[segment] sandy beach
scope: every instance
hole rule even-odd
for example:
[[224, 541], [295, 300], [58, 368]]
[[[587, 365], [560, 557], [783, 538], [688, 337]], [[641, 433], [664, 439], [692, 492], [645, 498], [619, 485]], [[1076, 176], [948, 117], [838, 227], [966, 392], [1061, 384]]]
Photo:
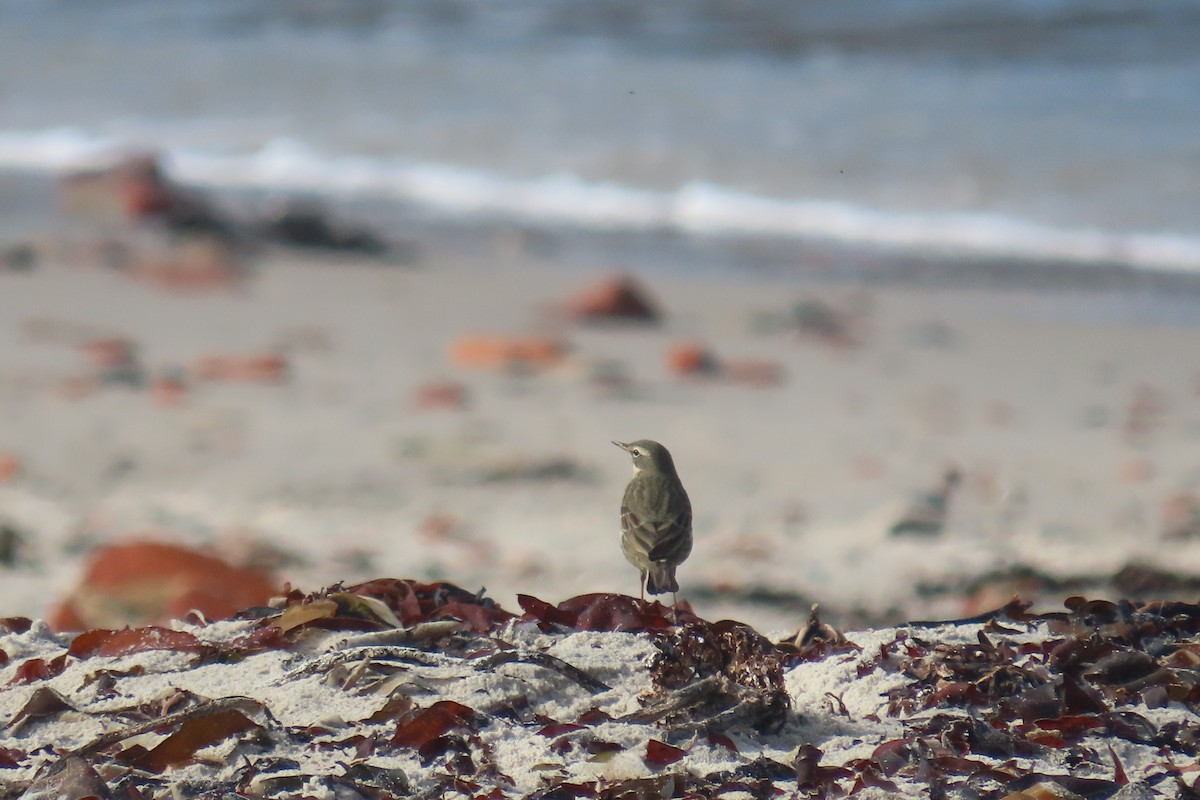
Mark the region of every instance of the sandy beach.
[[[206, 198], [163, 178], [154, 162], [136, 158], [106, 172], [0, 186], [14, 213], [0, 245], [0, 718], [0, 795], [17, 798], [148, 796], [469, 797], [947, 796], [1148, 799], [1193, 792], [1187, 759], [1194, 758], [1200, 520], [1193, 442], [1200, 435], [1195, 288], [1185, 277], [1117, 269], [1037, 271], [828, 247], [697, 239], [674, 247], [636, 237], [572, 236], [514, 225], [424, 226], [387, 206], [288, 206], [264, 218], [252, 199]], [[618, 509], [631, 461], [609, 442], [653, 438], [669, 447], [694, 509], [694, 552], [678, 569], [682, 608], [639, 602], [637, 572], [621, 555]]]
[[[1192, 0], [1026, 3], [874, 1], [646, 4], [638, 0], [340, 4], [116, 0], [105, 3], [0, 3], [0, 546], [0, 800], [239, 797], [317, 800], [733, 798], [1028, 800], [1170, 800], [1200, 791], [1200, 270], [1199, 15]], [[672, 515], [621, 508], [640, 456], [627, 444], [645, 438], [667, 447], [691, 504], [673, 492]], [[639, 514], [693, 538], [627, 548], [666, 593], [643, 600], [621, 534]]]
[[[4, 572], [0, 602], [6, 613], [44, 617], [77, 581], [86, 555], [96, 544], [146, 538], [193, 546], [239, 563], [258, 562], [303, 589], [387, 575], [447, 580], [514, 606], [518, 591], [554, 600], [585, 592], [636, 593], [637, 576], [619, 550], [618, 504], [631, 468], [610, 440], [656, 439], [670, 447], [695, 509], [695, 549], [679, 572], [683, 597], [706, 618], [734, 617], [766, 630], [795, 630], [816, 602], [836, 624], [891, 624], [905, 619], [961, 616], [1001, 604], [1016, 591], [1055, 607], [1068, 593], [1128, 594], [1113, 575], [1135, 564], [1140, 594], [1176, 593], [1200, 567], [1200, 544], [1184, 535], [1168, 540], [1164, 510], [1198, 488], [1200, 469], [1192, 453], [1200, 428], [1195, 314], [1186, 297], [1127, 287], [1039, 289], [837, 282], [811, 271], [761, 274], [564, 262], [519, 231], [499, 228], [465, 245], [451, 237], [422, 239], [419, 260], [405, 264], [272, 246], [253, 252], [246, 277], [217, 290], [170, 291], [81, 259], [80, 235], [68, 228], [39, 241], [36, 268], [0, 272], [0, 450], [17, 465], [0, 485], [0, 515], [23, 542]], [[572, 297], [616, 275], [628, 275], [662, 313], [661, 324], [579, 321], [566, 311]], [[455, 353], [469, 337], [540, 337], [564, 348], [561, 358], [516, 369], [476, 363]], [[887, 532], [917, 495], [933, 491], [951, 466], [961, 473], [940, 534], [894, 537]], [[206, 357], [267, 353], [281, 356], [287, 370], [264, 381], [207, 380], [197, 372]], [[133, 382], [99, 378], [86, 343], [111, 339], [129, 342], [139, 377]], [[697, 346], [728, 367], [722, 374], [679, 374], [679, 353]], [[155, 387], [170, 375], [180, 379], [168, 402]], [[823, 313], [842, 326], [832, 334], [820, 326]]]

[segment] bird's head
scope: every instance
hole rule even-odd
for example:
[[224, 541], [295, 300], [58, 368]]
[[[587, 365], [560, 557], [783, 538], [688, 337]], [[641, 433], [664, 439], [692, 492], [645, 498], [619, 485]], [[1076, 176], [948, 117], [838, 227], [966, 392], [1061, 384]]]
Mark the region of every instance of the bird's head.
[[626, 443], [614, 441], [612, 443], [628, 452], [631, 457], [635, 473], [644, 471], [669, 475], [674, 473], [675, 469], [672, 458], [668, 450], [660, 443], [650, 440], [638, 440], [633, 442]]

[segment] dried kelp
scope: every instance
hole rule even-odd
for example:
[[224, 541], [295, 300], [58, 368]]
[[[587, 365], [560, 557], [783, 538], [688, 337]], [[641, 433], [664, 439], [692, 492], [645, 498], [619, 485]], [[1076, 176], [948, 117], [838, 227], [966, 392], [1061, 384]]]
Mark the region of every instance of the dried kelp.
[[[279, 607], [208, 635], [209, 625], [87, 631], [56, 655], [54, 643], [5, 665], [6, 691], [23, 693], [0, 731], [0, 798], [77, 793], [122, 798], [359, 796], [371, 800], [436, 796], [573, 798], [926, 796], [948, 798], [1084, 797], [1123, 800], [1192, 795], [1200, 746], [1200, 605], [1163, 601], [1140, 604], [1068, 598], [1064, 612], [1032, 614], [1019, 601], [968, 621], [915, 624], [849, 638], [812, 617], [796, 636], [777, 645], [741, 623], [704, 621], [684, 606], [673, 623], [671, 609], [620, 595], [587, 595], [552, 604], [524, 595], [519, 618], [482, 596], [448, 584], [382, 580], [305, 595], [292, 592]], [[168, 672], [173, 684], [199, 668], [237, 671], [252, 660], [275, 671], [261, 694], [216, 696], [178, 686], [148, 694], [131, 687]], [[353, 700], [354, 715], [282, 723], [271, 706], [281, 698], [316, 691]], [[797, 674], [834, 674], [845, 676], [814, 694], [828, 719], [793, 712]], [[72, 720], [104, 727], [83, 745], [62, 749], [42, 733]], [[848, 757], [823, 741], [835, 728], [870, 746]], [[604, 653], [632, 642], [640, 647], [638, 660]], [[865, 687], [885, 687], [867, 714], [861, 697]], [[509, 741], [520, 741], [520, 756], [502, 752]]]

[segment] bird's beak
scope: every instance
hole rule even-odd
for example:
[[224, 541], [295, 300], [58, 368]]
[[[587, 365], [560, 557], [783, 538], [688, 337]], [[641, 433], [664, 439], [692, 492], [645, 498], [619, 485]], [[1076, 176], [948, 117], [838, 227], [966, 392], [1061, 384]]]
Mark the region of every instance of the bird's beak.
[[627, 451], [629, 448], [629, 444], [616, 441], [612, 441], [612, 445], [613, 444]]

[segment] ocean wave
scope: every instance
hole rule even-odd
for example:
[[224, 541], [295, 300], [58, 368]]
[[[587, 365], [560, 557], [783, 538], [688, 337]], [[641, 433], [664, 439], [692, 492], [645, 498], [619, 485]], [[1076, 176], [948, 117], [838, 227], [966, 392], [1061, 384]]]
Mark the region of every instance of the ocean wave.
[[[659, 191], [563, 175], [519, 179], [477, 169], [397, 158], [326, 154], [292, 139], [275, 139], [252, 153], [222, 153], [185, 147], [162, 149], [173, 175], [183, 182], [215, 187], [267, 189], [393, 198], [448, 214], [610, 230], [675, 230], [699, 236], [747, 236], [809, 238], [921, 253], [1054, 262], [1117, 264], [1146, 269], [1200, 271], [1200, 237], [1169, 233], [1114, 231], [1096, 228], [1062, 228], [994, 214], [959, 212], [890, 212], [842, 201], [764, 197], [709, 183], [692, 182], [671, 191]], [[0, 132], [0, 168], [63, 170], [99, 165], [128, 148], [123, 142], [73, 129], [59, 129], [42, 132]]]

